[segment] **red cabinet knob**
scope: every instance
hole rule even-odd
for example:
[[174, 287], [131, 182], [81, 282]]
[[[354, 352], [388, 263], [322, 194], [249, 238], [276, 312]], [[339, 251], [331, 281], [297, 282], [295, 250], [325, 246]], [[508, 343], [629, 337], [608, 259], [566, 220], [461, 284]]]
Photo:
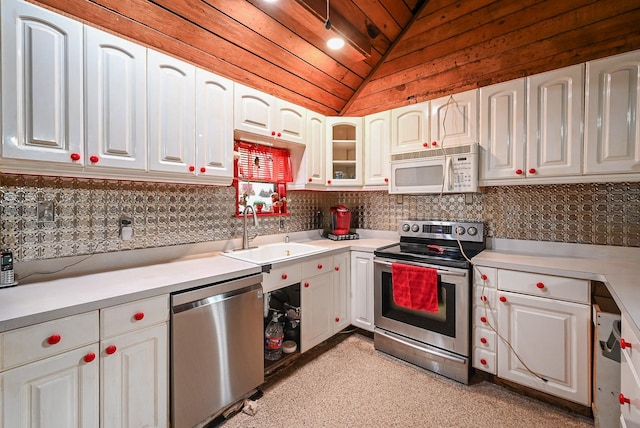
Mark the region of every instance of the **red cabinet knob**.
[[310, 284], [307, 282], [305, 282], [304, 285], [305, 288], [308, 288]]
[[339, 322], [340, 320], [339, 316], [338, 318], [337, 316], [335, 319], [335, 322]]
[[623, 338], [621, 338], [620, 341], [620, 345], [621, 349], [632, 348], [632, 344], [628, 342]]
[[205, 173], [206, 172], [206, 168], [205, 167], [201, 167], [200, 170], [201, 173]]
[[281, 137], [281, 133], [279, 131], [277, 134], [277, 137]]
[[47, 338], [47, 343], [50, 345], [54, 345], [60, 342], [61, 340], [61, 335], [57, 334], [53, 334]]
[[485, 359], [481, 359], [480, 362], [482, 365], [486, 365], [487, 364], [487, 360]]
[[92, 352], [91, 352], [87, 354], [83, 358], [85, 362], [89, 363], [95, 360], [96, 354]]
[[480, 318], [481, 323], [482, 322], [485, 323], [487, 322], [487, 318], [483, 316]]
[[528, 172], [530, 173], [528, 174], [536, 174], [536, 172], [537, 172], [535, 168], [530, 168]]
[[430, 145], [426, 142], [424, 142], [423, 144], [423, 148], [424, 146], [425, 148], [429, 146]]
[[70, 157], [72, 161], [76, 161], [80, 160], [81, 157], [80, 154], [76, 153], [71, 153]]
[[499, 300], [504, 303], [505, 302], [507, 301], [506, 297], [504, 296], [500, 296]]
[[622, 405], [626, 404], [630, 404], [630, 399], [625, 397], [623, 393], [620, 393], [619, 396], [619, 403]]
[[480, 297], [481, 301], [485, 302], [487, 301], [487, 297], [483, 295], [483, 296]]
[[106, 353], [110, 355], [114, 354], [117, 351], [117, 347], [115, 345], [111, 345], [106, 348]]
[[138, 321], [142, 320], [145, 317], [144, 312], [138, 312], [134, 314], [134, 319]]
[[545, 288], [545, 284], [541, 282], [537, 282], [539, 283], [536, 283], [536, 287], [540, 289], [544, 289]]
[[341, 269], [339, 268], [341, 267], [338, 266], [334, 267], [335, 272], [336, 271], [339, 271]]
[[331, 184], [331, 180], [327, 180], [327, 184]]
[[194, 172], [195, 170], [195, 166], [191, 165], [188, 167], [188, 169], [190, 172]]
[[488, 277], [486, 274], [482, 274], [481, 277], [482, 280], [485, 281], [489, 278]]
[[308, 182], [312, 182], [314, 180], [312, 178], [308, 178]]
[[518, 169], [514, 172], [518, 175], [522, 175], [523, 174], [523, 170], [522, 169]]
[[317, 267], [318, 269], [322, 269], [323, 267], [323, 265], [322, 264], [318, 264]]
[[282, 274], [281, 277], [283, 280], [286, 280], [288, 276], [287, 276], [286, 272], [285, 274]]
[[275, 136], [276, 134], [275, 130], [274, 132], [273, 130], [271, 133], [272, 136]]
[[384, 182], [387, 183], [389, 182], [389, 178], [384, 178]]
[[430, 144], [435, 147], [436, 145], [437, 147], [437, 142], [435, 141], [434, 141]]
[[99, 157], [95, 155], [91, 155], [89, 159], [91, 163], [98, 163], [99, 161]]
[[487, 342], [487, 339], [485, 338], [480, 338], [480, 342], [484, 344], [488, 343]]

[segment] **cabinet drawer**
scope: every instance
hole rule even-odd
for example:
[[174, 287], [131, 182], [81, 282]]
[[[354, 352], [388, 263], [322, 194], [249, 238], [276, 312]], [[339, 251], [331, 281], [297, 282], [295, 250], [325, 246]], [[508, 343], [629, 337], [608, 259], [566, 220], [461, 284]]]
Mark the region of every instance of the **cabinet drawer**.
[[474, 331], [473, 340], [473, 346], [477, 349], [483, 349], [488, 350], [492, 352], [496, 352], [496, 344], [497, 336], [495, 332], [489, 329], [475, 327]]
[[474, 285], [481, 288], [484, 286], [486, 288], [497, 288], [497, 269], [488, 267], [480, 266], [476, 266], [473, 275]]
[[54, 355], [89, 344], [97, 342], [99, 337], [98, 310], [72, 316], [0, 333], [0, 370], [4, 370]]
[[301, 263], [301, 274], [303, 278], [307, 278], [316, 275], [332, 270], [334, 269], [333, 256], [325, 256], [327, 257], [315, 258], [312, 260]]
[[486, 288], [479, 287], [475, 287], [474, 294], [474, 300], [473, 304], [484, 308], [486, 300], [487, 306], [487, 310], [495, 310], [496, 306], [496, 289], [490, 288]]
[[136, 301], [111, 307], [105, 308], [100, 311], [100, 338], [103, 339], [126, 333], [169, 320], [169, 295], [162, 295], [155, 297]]
[[640, 377], [640, 341], [633, 332], [629, 323], [631, 322], [626, 314], [622, 314], [621, 321], [621, 341], [620, 339], [621, 349], [624, 346], [623, 352], [631, 365], [637, 376]]
[[268, 292], [293, 284], [300, 282], [301, 278], [301, 268], [299, 263], [273, 269], [268, 273], [263, 273], [263, 279], [262, 286], [264, 292]]
[[589, 304], [590, 300], [590, 285], [588, 280], [583, 280], [525, 272], [506, 270], [498, 270], [498, 288], [501, 290], [512, 291], [531, 295], [575, 302]]
[[494, 326], [492, 327], [497, 328], [497, 315], [495, 310], [486, 309], [482, 306], [478, 305], [475, 305], [473, 311], [474, 316], [473, 321], [473, 326], [481, 327], [485, 328], [489, 328], [489, 325]]
[[497, 374], [496, 354], [493, 352], [484, 349], [474, 348], [473, 362], [473, 366], [478, 369], [493, 374]]
[[620, 405], [621, 409], [621, 415], [627, 427], [636, 427], [640, 426], [640, 382], [626, 355], [621, 355], [621, 373], [620, 394], [624, 396], [624, 398], [629, 400], [629, 402]]

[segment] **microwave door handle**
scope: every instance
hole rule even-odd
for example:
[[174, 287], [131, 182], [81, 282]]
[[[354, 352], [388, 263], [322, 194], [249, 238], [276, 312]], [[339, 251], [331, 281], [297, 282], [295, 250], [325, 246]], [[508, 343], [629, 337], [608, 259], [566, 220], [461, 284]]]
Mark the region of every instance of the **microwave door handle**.
[[448, 156], [447, 161], [448, 181], [447, 185], [448, 189], [449, 190], [453, 190], [454, 175], [453, 164], [453, 158]]

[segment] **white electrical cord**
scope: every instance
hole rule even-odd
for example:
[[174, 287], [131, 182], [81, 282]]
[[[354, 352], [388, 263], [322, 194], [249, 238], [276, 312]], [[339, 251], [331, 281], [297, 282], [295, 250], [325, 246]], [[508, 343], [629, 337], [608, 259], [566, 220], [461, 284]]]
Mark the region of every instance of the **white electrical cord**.
[[[488, 299], [483, 299], [482, 298], [485, 322], [489, 327], [507, 346], [527, 371], [535, 377], [545, 382], [549, 382], [546, 378], [529, 368], [527, 364], [523, 360], [516, 351], [510, 342], [498, 332], [497, 328], [490, 322], [487, 309], [491, 309]], [[482, 285], [481, 292], [482, 296], [485, 296], [485, 289], [488, 277], [480, 271], [478, 267], [472, 264], [473, 268], [482, 280]], [[470, 263], [472, 262], [467, 256], [460, 242], [458, 234], [456, 229], [456, 241], [463, 257]]]

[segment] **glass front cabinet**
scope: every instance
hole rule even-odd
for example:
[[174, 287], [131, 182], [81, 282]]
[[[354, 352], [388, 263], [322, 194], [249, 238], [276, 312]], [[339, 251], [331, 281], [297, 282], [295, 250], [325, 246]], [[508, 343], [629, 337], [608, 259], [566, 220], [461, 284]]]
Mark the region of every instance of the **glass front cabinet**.
[[350, 117], [327, 117], [326, 122], [327, 130], [326, 134], [327, 142], [327, 186], [362, 186], [363, 182], [362, 167], [362, 118]]

